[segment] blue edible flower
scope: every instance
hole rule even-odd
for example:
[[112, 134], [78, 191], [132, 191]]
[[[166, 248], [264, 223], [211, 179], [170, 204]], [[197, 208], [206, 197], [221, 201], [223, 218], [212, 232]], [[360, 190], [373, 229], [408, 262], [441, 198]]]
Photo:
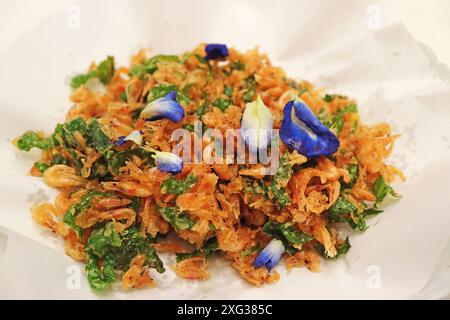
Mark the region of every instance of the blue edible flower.
[[226, 58], [229, 54], [227, 46], [224, 44], [207, 44], [205, 48], [206, 55], [204, 59], [209, 60], [221, 59]]
[[171, 173], [172, 174], [176, 174], [182, 171], [183, 165], [183, 159], [176, 155], [170, 152], [166, 152], [158, 151], [148, 147], [142, 147], [146, 150], [154, 153], [151, 157], [156, 160], [157, 169], [163, 172]]
[[254, 261], [254, 268], [260, 268], [264, 266], [270, 271], [279, 261], [285, 250], [285, 248], [282, 241], [277, 239], [272, 239], [268, 245], [260, 252]]
[[157, 99], [151, 102], [144, 108], [140, 114], [140, 117], [150, 121], [161, 119], [169, 119], [174, 122], [178, 122], [185, 116], [185, 112], [182, 106], [177, 102], [176, 97], [177, 94], [176, 91], [170, 91], [166, 96]]
[[142, 144], [143, 136], [143, 132], [140, 130], [134, 130], [127, 136], [119, 136], [117, 140], [113, 143], [117, 146], [120, 146], [124, 144], [127, 141], [133, 141], [135, 144], [140, 145]]
[[247, 103], [242, 118], [240, 132], [242, 137], [251, 151], [261, 150], [267, 147], [270, 142], [273, 126], [273, 117], [269, 109], [265, 105], [260, 96], [258, 96], [256, 101]]
[[323, 124], [319, 120], [302, 99], [289, 101], [284, 108], [284, 115], [282, 125], [280, 131], [280, 136], [283, 142], [291, 149], [297, 150], [299, 153], [308, 157], [327, 156], [337, 151], [339, 147], [339, 141], [335, 134], [331, 131]]

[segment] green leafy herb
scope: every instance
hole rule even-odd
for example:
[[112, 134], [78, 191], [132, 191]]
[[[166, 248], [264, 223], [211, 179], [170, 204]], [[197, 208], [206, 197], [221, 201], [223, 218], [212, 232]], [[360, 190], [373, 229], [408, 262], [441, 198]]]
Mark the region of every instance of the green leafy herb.
[[71, 162], [72, 166], [76, 169], [77, 173], [80, 174], [83, 167], [83, 160], [82, 160], [84, 157], [78, 154], [75, 150], [76, 149], [71, 149], [70, 148], [69, 153], [71, 157]]
[[336, 201], [328, 210], [328, 214], [331, 221], [336, 222], [345, 222], [349, 221], [350, 218], [351, 220], [350, 214], [356, 214], [358, 213], [358, 209], [356, 206], [346, 199], [342, 197], [339, 197]]
[[233, 94], [233, 88], [230, 86], [225, 86], [224, 91], [225, 95], [229, 97], [230, 98], [232, 98]]
[[87, 126], [82, 117], [78, 117], [70, 121], [61, 124], [57, 124], [54, 132], [50, 138], [54, 146], [59, 146], [67, 148], [78, 148], [78, 143], [74, 135], [75, 132], [79, 132], [80, 134], [85, 135], [87, 131]]
[[225, 110], [233, 103], [228, 99], [218, 98], [211, 104], [214, 106], [218, 108], [223, 112], [225, 112]]
[[180, 63], [180, 60], [178, 56], [174, 55], [157, 55], [147, 60], [147, 61], [141, 64], [135, 65], [132, 67], [130, 71], [131, 75], [139, 77], [141, 79], [143, 79], [146, 74], [153, 74], [158, 68], [158, 64], [161, 63]]
[[156, 86], [155, 86], [151, 89], [147, 98], [147, 102], [150, 102], [157, 99], [165, 96], [169, 93], [173, 91], [177, 91], [177, 87], [175, 85], [171, 84], [160, 84]]
[[182, 102], [184, 102], [187, 106], [191, 101], [189, 93], [192, 86], [193, 86], [193, 82], [189, 84], [185, 85], [182, 89], [177, 92], [177, 101], [181, 103]]
[[183, 128], [189, 131], [190, 132], [194, 132], [194, 125], [192, 124], [185, 124], [184, 123]]
[[51, 165], [63, 164], [67, 165], [68, 163], [68, 161], [63, 155], [59, 154], [54, 154], [51, 160]]
[[178, 180], [171, 176], [161, 184], [161, 193], [166, 194], [171, 194], [180, 195], [184, 193], [192, 187], [196, 182], [198, 178], [192, 174], [190, 174], [183, 180]]
[[44, 171], [50, 167], [51, 166], [43, 162], [35, 162], [34, 164], [34, 168], [35, 166], [39, 171], [39, 172], [43, 173]]
[[100, 125], [96, 119], [90, 119], [88, 123], [88, 144], [94, 147], [104, 156], [106, 160], [110, 160], [114, 154], [113, 145], [110, 139], [103, 131]]
[[263, 231], [267, 234], [271, 235], [273, 237], [286, 242], [290, 244], [298, 244], [300, 245], [308, 242], [314, 239], [313, 237], [295, 229], [293, 223], [286, 223], [282, 224], [272, 221], [268, 221], [263, 227]]
[[336, 129], [337, 135], [341, 132], [344, 125], [344, 120], [343, 116], [347, 113], [351, 112], [352, 113], [357, 113], [358, 111], [357, 105], [353, 104], [352, 104], [340, 109], [337, 113], [333, 115], [330, 127]]
[[124, 91], [120, 93], [119, 98], [121, 101], [126, 102], [128, 101], [127, 95], [125, 91]]
[[202, 254], [201, 250], [196, 250], [192, 252], [183, 253], [185, 252], [180, 253], [176, 253], [176, 262], [180, 262], [187, 259], [194, 257], [201, 256]]
[[323, 124], [329, 128], [330, 128], [333, 122], [332, 118], [328, 110], [329, 109], [323, 108], [319, 111], [318, 118], [322, 124]]
[[200, 64], [204, 64], [209, 65], [208, 59], [207, 61], [203, 56], [202, 56], [198, 54], [195, 54], [195, 56]]
[[82, 229], [77, 225], [74, 218], [89, 208], [91, 201], [96, 197], [106, 197], [111, 195], [110, 193], [106, 193], [95, 190], [90, 190], [82, 196], [79, 202], [75, 203], [68, 209], [63, 218], [64, 223], [65, 223], [71, 227], [80, 235], [82, 234]]
[[138, 228], [133, 227], [122, 232], [121, 246], [117, 248], [112, 248], [112, 252], [116, 259], [116, 268], [125, 271], [128, 269], [131, 262], [134, 257], [139, 254], [143, 254], [146, 255], [146, 260], [145, 265], [151, 268], [156, 269], [159, 273], [163, 273], [165, 270], [162, 262], [158, 256], [155, 250], [148, 239], [144, 238], [141, 234]]
[[28, 131], [22, 135], [17, 141], [17, 147], [21, 150], [25, 151], [29, 151], [34, 147], [41, 149], [48, 149], [52, 147], [52, 143], [50, 139], [48, 138], [43, 138], [35, 132], [31, 131]]
[[393, 188], [385, 182], [384, 178], [380, 175], [375, 181], [372, 186], [371, 189], [376, 198], [375, 203], [375, 207], [379, 206], [383, 201], [387, 195], [388, 195], [392, 196], [395, 200], [399, 199], [401, 196], [395, 192]]
[[324, 101], [329, 102], [333, 101], [336, 98], [344, 99], [348, 97], [340, 95], [334, 94], [325, 94], [325, 96], [323, 98]]
[[115, 71], [114, 64], [114, 59], [112, 56], [108, 56], [107, 59], [100, 62], [96, 69], [85, 74], [81, 74], [77, 75], [71, 79], [71, 88], [75, 89], [86, 83], [90, 79], [95, 77], [99, 79], [103, 84], [109, 83], [113, 76]]
[[249, 102], [253, 101], [254, 96], [256, 92], [256, 81], [253, 75], [245, 80], [245, 86], [247, 90], [245, 92], [242, 98], [244, 102], [248, 103]]
[[157, 207], [158, 211], [165, 220], [178, 230], [185, 230], [190, 229], [194, 226], [194, 221], [187, 215], [178, 211], [178, 209], [174, 207]]
[[115, 263], [113, 255], [107, 255], [101, 259], [101, 266], [100, 268], [99, 258], [93, 254], [88, 254], [88, 261], [85, 268], [87, 275], [88, 281], [91, 288], [97, 290], [101, 291], [107, 289], [111, 284], [115, 282], [116, 276], [115, 277], [114, 263]]
[[343, 197], [339, 197], [336, 201], [328, 210], [328, 214], [331, 221], [336, 222], [347, 222], [352, 229], [356, 229], [360, 231], [364, 231], [368, 228], [366, 222], [366, 217], [378, 214], [383, 211], [372, 208], [367, 209], [360, 213], [357, 207], [349, 201]]
[[245, 64], [242, 62], [238, 60], [234, 60], [236, 61], [231, 62], [230, 66], [232, 70], [238, 70], [242, 71], [245, 70]]
[[280, 159], [279, 166], [274, 176], [272, 184], [269, 189], [273, 194], [279, 205], [282, 208], [289, 204], [290, 200], [288, 196], [285, 191], [285, 188], [291, 177], [293, 172], [292, 165], [288, 163], [289, 159], [289, 154], [287, 151]]
[[358, 175], [359, 170], [358, 168], [358, 164], [351, 164], [347, 166], [347, 170], [349, 173], [350, 180], [348, 183], [344, 182], [343, 181], [342, 185], [344, 188], [349, 188], [353, 187], [356, 182]]
[[[145, 266], [156, 269], [160, 273], [165, 271], [162, 262], [157, 255], [155, 250], [149, 241], [141, 235], [138, 229], [134, 227], [130, 228], [119, 234], [115, 228], [114, 223], [110, 222], [104, 226], [93, 230], [86, 244], [85, 249], [89, 258], [86, 268], [90, 285], [93, 289], [103, 290], [109, 287], [115, 280], [115, 270], [127, 271], [133, 258], [139, 254], [146, 255]], [[99, 260], [102, 262], [100, 268]]]
[[213, 238], [208, 239], [202, 248], [189, 253], [176, 253], [176, 261], [179, 262], [190, 258], [200, 256], [204, 254], [205, 258], [209, 258], [214, 252], [218, 250], [218, 245], [217, 238], [215, 237], [211, 237]]
[[128, 207], [133, 209], [136, 213], [137, 214], [139, 214], [141, 203], [141, 199], [139, 197], [135, 197], [131, 200], [133, 201], [128, 205]]
[[202, 117], [202, 116], [206, 113], [209, 106], [209, 103], [207, 99], [205, 99], [205, 100], [201, 106], [197, 109], [195, 113], [196, 113], [201, 121]]
[[329, 257], [326, 253], [326, 251], [323, 245], [319, 243], [315, 245], [315, 247], [316, 251], [322, 255], [325, 259], [330, 260], [334, 260], [346, 254], [350, 250], [351, 246], [348, 236], [345, 241], [342, 243], [336, 246], [336, 248], [337, 254], [333, 257]]
[[257, 244], [249, 248], [248, 249], [241, 252], [241, 256], [242, 256], [246, 257], [258, 252], [262, 249], [260, 244]]

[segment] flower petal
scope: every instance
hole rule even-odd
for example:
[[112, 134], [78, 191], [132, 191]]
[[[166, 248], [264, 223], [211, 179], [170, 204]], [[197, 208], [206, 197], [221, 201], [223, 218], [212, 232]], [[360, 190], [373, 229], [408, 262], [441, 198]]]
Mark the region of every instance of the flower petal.
[[260, 268], [264, 266], [270, 271], [279, 261], [285, 250], [285, 248], [282, 241], [277, 239], [272, 239], [266, 247], [259, 253], [254, 262], [254, 268]]
[[141, 112], [140, 117], [150, 121], [161, 119], [163, 118], [172, 120], [174, 122], [178, 122], [185, 116], [185, 112], [182, 106], [177, 102], [176, 97], [176, 91], [171, 91], [165, 96], [161, 98], [155, 100], [149, 103]]
[[282, 125], [280, 131], [280, 136], [283, 142], [291, 149], [297, 150], [300, 153], [308, 157], [314, 157], [322, 155], [326, 156], [335, 153], [339, 147], [339, 141], [335, 134], [324, 125], [320, 121], [303, 100], [294, 100], [288, 102], [284, 109], [284, 115]]
[[153, 150], [152, 150], [155, 154], [151, 156], [156, 160], [156, 164], [159, 171], [175, 174], [180, 173], [183, 167], [183, 160], [178, 156], [170, 152], [164, 152]]
[[126, 136], [119, 136], [117, 140], [113, 143], [117, 146], [120, 146], [124, 144], [125, 142], [125, 140]]
[[120, 136], [117, 141], [113, 142], [115, 143], [115, 145], [119, 146], [123, 145], [126, 141], [133, 141], [135, 144], [140, 145], [142, 144], [143, 137], [142, 133], [143, 135], [142, 131], [138, 130], [134, 130], [127, 136]]
[[224, 44], [210, 44], [206, 45], [205, 50], [206, 54], [205, 59], [208, 60], [222, 59], [228, 56], [229, 54], [227, 46]]
[[245, 110], [242, 118], [240, 131], [242, 137], [248, 146], [250, 150], [263, 149], [270, 143], [273, 126], [273, 117], [269, 109], [264, 104], [259, 95], [256, 101], [246, 104]]

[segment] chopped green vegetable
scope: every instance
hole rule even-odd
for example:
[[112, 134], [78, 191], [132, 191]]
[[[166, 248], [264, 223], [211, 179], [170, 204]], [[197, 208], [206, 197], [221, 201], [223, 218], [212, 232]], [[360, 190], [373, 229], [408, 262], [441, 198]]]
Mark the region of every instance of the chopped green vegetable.
[[344, 99], [348, 97], [340, 95], [334, 94], [325, 94], [324, 99], [323, 97], [324, 101], [329, 102], [333, 101], [336, 98]]
[[342, 185], [344, 188], [349, 188], [353, 187], [356, 182], [358, 175], [359, 170], [358, 168], [358, 164], [351, 164], [347, 166], [347, 170], [349, 173], [350, 180], [348, 183], [344, 182], [343, 181]]
[[135, 197], [131, 200], [133, 201], [128, 205], [128, 207], [133, 209], [136, 213], [137, 214], [139, 214], [140, 210], [141, 203], [141, 199], [139, 197]]
[[330, 127], [336, 129], [337, 135], [341, 132], [344, 125], [344, 120], [343, 116], [347, 113], [357, 113], [358, 111], [357, 105], [353, 104], [351, 104], [341, 109], [335, 114], [333, 115]]
[[204, 254], [205, 258], [209, 258], [212, 254], [213, 253], [218, 250], [218, 245], [217, 238], [215, 237], [211, 237], [213, 238], [208, 239], [202, 248], [189, 253], [176, 253], [176, 261], [179, 262], [190, 258], [200, 256]]
[[115, 263], [113, 255], [107, 255], [101, 259], [101, 266], [100, 268], [99, 258], [93, 254], [88, 254], [88, 261], [85, 268], [87, 275], [88, 281], [91, 288], [97, 290], [101, 291], [107, 289], [111, 284], [115, 282], [116, 276], [115, 277], [114, 263]]
[[260, 244], [257, 244], [249, 248], [248, 249], [241, 252], [241, 256], [245, 256], [243, 257], [249, 256], [260, 251], [262, 249]]
[[103, 131], [100, 125], [96, 119], [90, 119], [88, 123], [88, 145], [94, 147], [104, 156], [107, 161], [111, 160], [114, 154], [113, 145], [110, 139]]
[[293, 172], [292, 165], [288, 163], [289, 159], [289, 154], [290, 153], [286, 152], [280, 159], [279, 166], [274, 176], [272, 184], [269, 189], [273, 194], [279, 205], [282, 208], [289, 204], [290, 204], [290, 200], [288, 196], [285, 191], [285, 188], [291, 177]]
[[211, 104], [214, 106], [218, 108], [223, 112], [225, 112], [225, 110], [233, 103], [228, 99], [218, 98]]
[[378, 207], [383, 201], [387, 195], [391, 195], [395, 200], [399, 199], [401, 196], [395, 192], [393, 188], [385, 182], [384, 178], [380, 175], [375, 181], [372, 186], [371, 189], [376, 198], [375, 203], [375, 207]]
[[112, 248], [112, 252], [116, 259], [116, 268], [125, 271], [128, 269], [131, 262], [134, 257], [139, 254], [146, 254], [146, 260], [145, 265], [151, 268], [156, 269], [159, 273], [163, 273], [165, 270], [162, 262], [158, 256], [155, 250], [148, 239], [144, 238], [141, 234], [138, 228], [133, 227], [122, 232], [121, 246], [117, 248]]
[[138, 65], [134, 65], [131, 69], [130, 71], [131, 75], [139, 77], [141, 79], [143, 79], [146, 74], [153, 74], [158, 68], [158, 64], [161, 63], [180, 63], [180, 60], [178, 56], [174, 55], [157, 55]]
[[39, 172], [43, 173], [44, 171], [50, 167], [51, 166], [43, 162], [35, 162], [34, 164], [34, 168], [35, 166], [39, 171]]
[[59, 146], [67, 148], [75, 148], [79, 147], [74, 135], [75, 132], [79, 132], [81, 135], [85, 135], [87, 131], [87, 126], [83, 119], [84, 118], [79, 117], [67, 122], [57, 125], [54, 132], [50, 138], [54, 146]]
[[63, 218], [64, 223], [65, 223], [71, 227], [80, 235], [82, 234], [82, 229], [77, 225], [74, 218], [89, 208], [91, 201], [96, 197], [106, 197], [111, 195], [110, 193], [106, 193], [95, 190], [90, 190], [82, 196], [79, 202], [75, 203], [68, 209]]
[[319, 243], [315, 245], [315, 247], [316, 251], [322, 255], [325, 259], [330, 260], [334, 260], [346, 254], [350, 250], [351, 246], [348, 236], [345, 241], [342, 243], [336, 246], [336, 248], [337, 254], [333, 257], [329, 257], [326, 253], [325, 249], [323, 245]]
[[177, 101], [181, 103], [182, 102], [183, 102], [187, 105], [189, 104], [191, 100], [190, 97], [189, 92], [192, 86], [193, 86], [193, 82], [189, 84], [185, 85], [182, 89], [177, 92]]
[[366, 217], [378, 214], [383, 211], [372, 208], [367, 209], [360, 213], [357, 207], [349, 201], [343, 197], [339, 197], [336, 201], [328, 210], [328, 214], [331, 221], [336, 222], [347, 222], [352, 229], [356, 229], [360, 231], [364, 231], [367, 230]]
[[52, 143], [50, 139], [48, 138], [43, 138], [39, 136], [36, 132], [30, 131], [28, 131], [22, 135], [17, 141], [17, 147], [21, 150], [25, 151], [29, 151], [34, 147], [41, 149], [48, 149], [52, 147]]
[[[103, 290], [109, 287], [115, 280], [115, 270], [127, 271], [133, 258], [139, 254], [143, 254], [147, 257], [144, 265], [155, 269], [161, 273], [165, 271], [162, 262], [157, 255], [155, 250], [148, 240], [143, 237], [137, 228], [133, 227], [126, 230], [119, 234], [116, 230], [113, 222], [109, 222], [105, 226], [94, 229], [90, 235], [86, 245], [85, 250], [89, 258], [86, 268], [90, 285], [93, 289]], [[101, 258], [101, 268], [99, 263]]]
[[187, 124], [183, 125], [183, 128], [189, 131], [190, 132], [194, 132], [194, 125], [192, 124]]
[[205, 64], [209, 65], [208, 59], [207, 61], [203, 56], [202, 56], [198, 54], [195, 54], [195, 56], [200, 64]]
[[252, 102], [255, 94], [256, 92], [256, 81], [253, 75], [245, 80], [246, 85], [245, 86], [247, 89], [244, 94], [242, 98], [244, 102], [249, 103], [247, 102]]
[[71, 88], [75, 89], [86, 83], [90, 79], [95, 77], [99, 79], [103, 84], [109, 83], [113, 76], [115, 71], [114, 64], [114, 59], [112, 56], [108, 56], [107, 59], [100, 62], [96, 69], [85, 74], [81, 74], [77, 75], [71, 79]]
[[171, 194], [180, 195], [184, 193], [192, 187], [196, 182], [198, 178], [192, 174], [190, 174], [183, 180], [178, 180], [171, 176], [161, 184], [161, 193], [166, 194]]
[[68, 160], [62, 155], [60, 154], [56, 154], [52, 157], [51, 161], [51, 165], [62, 164], [68, 165]]
[[128, 101], [127, 95], [125, 91], [124, 91], [120, 93], [119, 98], [121, 101], [126, 102]]
[[329, 128], [331, 127], [333, 121], [331, 116], [328, 110], [329, 109], [323, 108], [319, 111], [318, 117], [319, 121], [323, 124]]
[[224, 94], [230, 98], [232, 98], [233, 94], [233, 88], [230, 86], [225, 86], [224, 90]]
[[313, 237], [295, 229], [293, 223], [286, 223], [282, 224], [272, 221], [268, 221], [263, 227], [263, 231], [273, 237], [286, 242], [286, 241], [291, 244], [303, 244], [308, 242], [314, 239]]
[[242, 62], [238, 60], [234, 60], [236, 61], [231, 62], [230, 66], [232, 70], [238, 70], [242, 71], [245, 70], [245, 64]]
[[175, 229], [180, 230], [185, 230], [193, 228], [194, 222], [190, 217], [183, 213], [179, 212], [177, 208], [173, 207], [157, 207], [158, 211], [164, 219], [172, 225]]
[[201, 106], [197, 109], [195, 113], [197, 114], [200, 120], [201, 120], [202, 116], [206, 113], [209, 106], [209, 103], [207, 99], [205, 99], [205, 100]]
[[169, 93], [173, 91], [177, 91], [177, 87], [175, 85], [171, 84], [160, 84], [156, 86], [155, 86], [151, 89], [147, 98], [147, 102], [150, 102], [157, 99], [165, 96]]

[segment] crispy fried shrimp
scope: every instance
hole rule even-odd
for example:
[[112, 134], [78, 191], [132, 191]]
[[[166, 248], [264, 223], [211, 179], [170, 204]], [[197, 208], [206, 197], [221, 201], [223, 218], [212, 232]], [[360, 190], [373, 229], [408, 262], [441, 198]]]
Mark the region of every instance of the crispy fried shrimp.
[[145, 185], [141, 183], [134, 181], [119, 181], [115, 182], [102, 182], [102, 187], [107, 190], [116, 191], [128, 196], [145, 197], [143, 198], [149, 197], [153, 195], [154, 191]]
[[43, 227], [48, 229], [55, 233], [61, 235], [65, 235], [65, 231], [63, 221], [59, 222], [54, 219], [54, 217], [59, 217], [62, 213], [58, 210], [56, 208], [53, 204], [49, 203], [40, 203], [31, 207], [30, 211], [33, 219], [35, 222]]
[[91, 202], [91, 206], [96, 209], [101, 210], [108, 210], [122, 207], [126, 206], [131, 203], [131, 200], [129, 199], [112, 196], [114, 197], [102, 197], [96, 198]]
[[134, 257], [132, 261], [128, 270], [123, 274], [122, 278], [122, 282], [121, 284], [123, 289], [140, 288], [146, 286], [155, 287], [154, 280], [150, 277], [148, 269], [144, 265], [146, 259], [145, 255], [141, 254]]
[[76, 170], [70, 166], [59, 164], [61, 165], [55, 165], [51, 167], [44, 171], [43, 178], [46, 184], [52, 187], [59, 188], [65, 188], [80, 187], [86, 185], [87, 182], [88, 181], [76, 174]]
[[[117, 231], [120, 233], [131, 226], [134, 222], [136, 218], [136, 215], [134, 210], [130, 208], [123, 208], [104, 211], [101, 211], [91, 208], [78, 215], [75, 219], [76, 224], [83, 228], [89, 228], [98, 222], [105, 221], [114, 221], [115, 226]], [[127, 221], [125, 223], [119, 222], [123, 220]]]
[[207, 271], [207, 262], [204, 256], [196, 256], [191, 258], [185, 259], [179, 262], [173, 267], [173, 271], [180, 277], [185, 279], [194, 280], [202, 280], [207, 279], [209, 275]]
[[156, 237], [158, 233], [162, 234], [166, 234], [169, 230], [170, 226], [161, 216], [157, 211], [155, 206], [153, 202], [150, 198], [146, 198], [144, 202], [142, 209], [140, 212], [141, 224], [141, 232], [145, 234], [146, 233], [150, 234], [152, 237]]

